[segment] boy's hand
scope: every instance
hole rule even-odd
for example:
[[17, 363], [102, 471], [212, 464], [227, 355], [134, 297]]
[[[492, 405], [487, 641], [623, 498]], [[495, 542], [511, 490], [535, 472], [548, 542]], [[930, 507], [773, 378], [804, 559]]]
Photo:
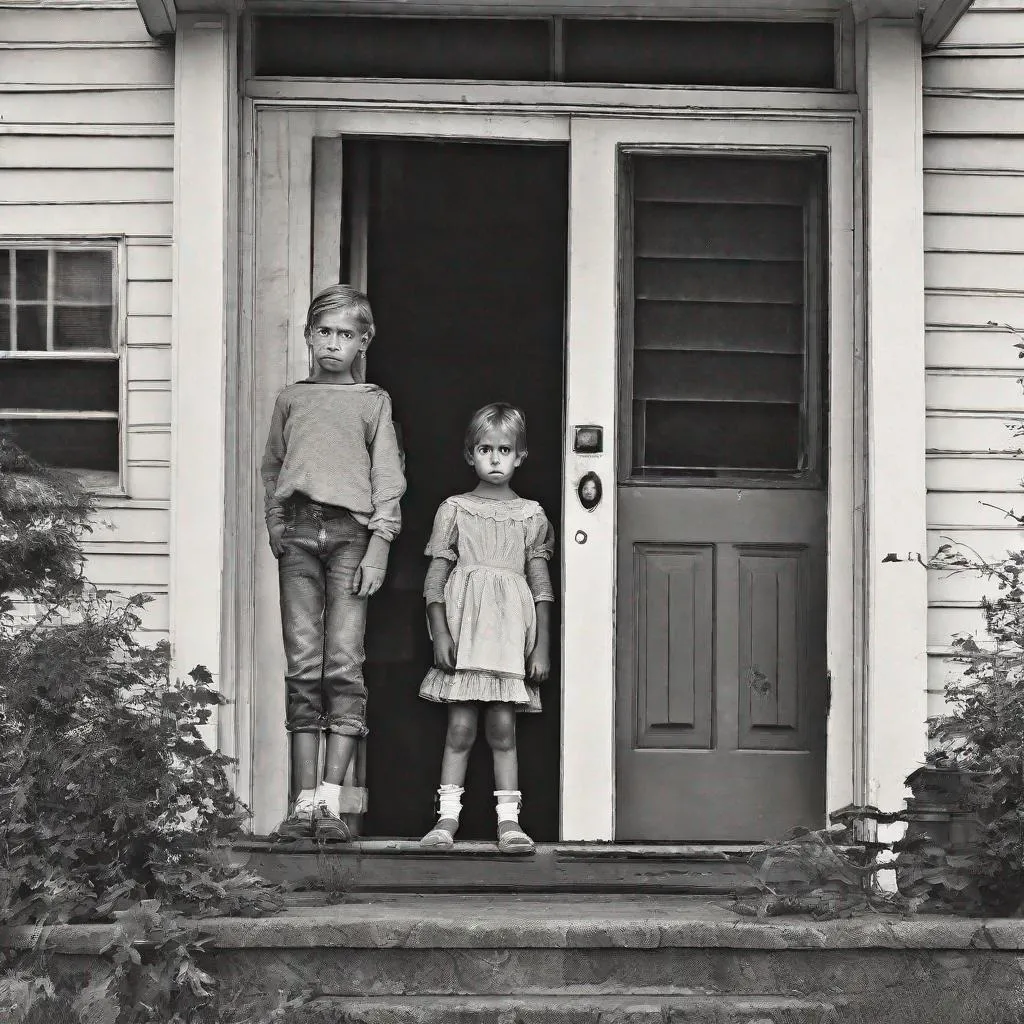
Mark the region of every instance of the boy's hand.
[[448, 671], [454, 671], [456, 655], [454, 641], [450, 633], [446, 631], [435, 637], [433, 642], [435, 667]]
[[530, 682], [539, 683], [548, 679], [550, 672], [550, 658], [547, 650], [542, 650], [538, 644], [527, 658], [527, 677]]
[[284, 541], [285, 527], [282, 523], [278, 525], [268, 528], [269, 542], [273, 554], [276, 559], [280, 559], [284, 549]]
[[352, 593], [361, 598], [367, 598], [380, 590], [385, 578], [386, 570], [369, 564], [364, 559], [354, 573], [352, 585]]

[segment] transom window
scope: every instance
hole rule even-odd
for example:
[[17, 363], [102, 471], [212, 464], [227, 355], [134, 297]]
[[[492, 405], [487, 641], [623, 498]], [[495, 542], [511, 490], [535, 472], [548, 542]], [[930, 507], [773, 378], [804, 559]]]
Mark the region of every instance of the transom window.
[[121, 412], [120, 361], [118, 330], [118, 248], [115, 242], [68, 243], [25, 241], [0, 247], [0, 430], [37, 459], [49, 465], [80, 471], [96, 486], [116, 485], [120, 471], [119, 420]]

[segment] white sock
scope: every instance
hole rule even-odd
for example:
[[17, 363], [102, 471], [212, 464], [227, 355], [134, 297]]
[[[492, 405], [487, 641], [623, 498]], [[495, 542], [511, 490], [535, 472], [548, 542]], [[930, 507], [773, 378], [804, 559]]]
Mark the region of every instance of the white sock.
[[460, 817], [464, 787], [456, 785], [442, 785], [437, 789], [438, 801], [438, 819], [451, 819], [458, 822]]
[[519, 812], [521, 804], [521, 791], [494, 791], [498, 823], [511, 822], [519, 825]]
[[340, 814], [340, 805], [341, 785], [321, 782], [316, 789], [315, 801], [318, 803], [325, 803], [329, 809], [336, 814]]
[[312, 789], [302, 789], [299, 793], [295, 803], [296, 809], [313, 804], [315, 798], [316, 790]]

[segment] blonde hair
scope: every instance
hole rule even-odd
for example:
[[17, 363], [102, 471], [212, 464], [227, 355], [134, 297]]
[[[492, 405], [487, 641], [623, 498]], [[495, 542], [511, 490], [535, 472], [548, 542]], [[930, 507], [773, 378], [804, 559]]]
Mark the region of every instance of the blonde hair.
[[312, 300], [309, 306], [303, 334], [308, 340], [313, 329], [320, 317], [329, 312], [340, 311], [350, 312], [360, 325], [369, 342], [375, 336], [375, 326], [372, 308], [366, 295], [352, 285], [340, 283], [328, 287], [317, 294]]
[[482, 434], [491, 429], [498, 429], [511, 435], [514, 440], [516, 454], [527, 455], [526, 436], [526, 419], [522, 410], [508, 403], [499, 402], [489, 404], [479, 409], [473, 414], [466, 431], [464, 441], [464, 453], [467, 459], [471, 459], [473, 450]]

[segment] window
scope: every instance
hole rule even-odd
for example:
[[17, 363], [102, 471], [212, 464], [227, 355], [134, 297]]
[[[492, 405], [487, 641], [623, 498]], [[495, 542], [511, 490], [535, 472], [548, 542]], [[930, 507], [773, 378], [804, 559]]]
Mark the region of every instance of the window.
[[623, 157], [626, 294], [632, 297], [624, 307], [624, 364], [630, 369], [623, 410], [629, 436], [623, 462], [637, 482], [755, 480], [813, 487], [821, 478], [825, 293], [825, 259], [822, 224], [824, 177], [822, 160], [809, 154], [780, 157], [626, 153]]
[[21, 241], [0, 246], [0, 431], [43, 463], [81, 472], [90, 486], [107, 487], [118, 484], [120, 463], [119, 422], [121, 410], [121, 383], [118, 319], [118, 247], [115, 242], [55, 243]]

